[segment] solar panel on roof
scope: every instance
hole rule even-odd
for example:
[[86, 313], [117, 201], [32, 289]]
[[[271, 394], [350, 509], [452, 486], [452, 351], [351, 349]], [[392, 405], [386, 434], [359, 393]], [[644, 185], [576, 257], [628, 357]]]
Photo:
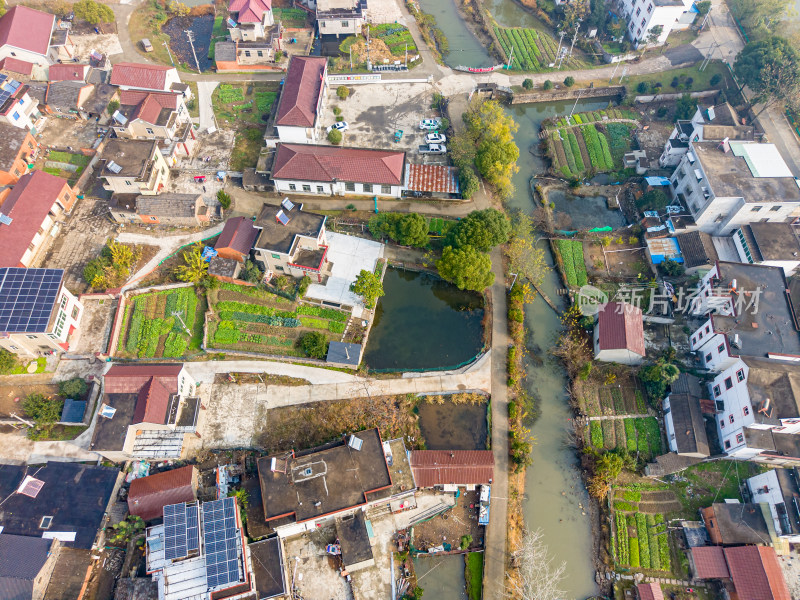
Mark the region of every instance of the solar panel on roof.
[[44, 485], [44, 481], [39, 480], [29, 475], [24, 478], [17, 491], [17, 492], [35, 499]]
[[286, 209], [290, 211], [296, 206], [292, 203], [288, 197], [287, 197], [282, 200], [281, 205]]
[[165, 535], [164, 536], [165, 557], [168, 561], [187, 557], [189, 553], [188, 548], [186, 514], [186, 504], [175, 504], [164, 507], [163, 519]]
[[107, 164], [107, 168], [111, 171], [117, 174], [121, 172], [122, 168], [123, 167], [119, 165], [112, 160], [109, 160]]
[[42, 332], [46, 331], [59, 293], [64, 270], [47, 269], [3, 268], [0, 271], [0, 331], [13, 333]]
[[283, 211], [284, 210], [280, 210], [276, 215], [276, 218], [281, 224], [286, 225], [288, 224], [289, 220], [288, 218]]
[[241, 542], [236, 523], [236, 506], [234, 498], [223, 498], [223, 499], [203, 504], [203, 534], [206, 556], [207, 582], [210, 588], [226, 587], [240, 581], [240, 568]]

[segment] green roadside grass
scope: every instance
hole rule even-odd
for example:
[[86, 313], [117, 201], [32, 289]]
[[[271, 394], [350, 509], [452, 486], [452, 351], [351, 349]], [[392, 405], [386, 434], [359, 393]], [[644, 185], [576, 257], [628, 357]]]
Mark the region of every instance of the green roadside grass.
[[482, 552], [470, 552], [465, 555], [465, 577], [466, 589], [469, 600], [481, 600], [482, 590], [483, 564], [484, 557]]

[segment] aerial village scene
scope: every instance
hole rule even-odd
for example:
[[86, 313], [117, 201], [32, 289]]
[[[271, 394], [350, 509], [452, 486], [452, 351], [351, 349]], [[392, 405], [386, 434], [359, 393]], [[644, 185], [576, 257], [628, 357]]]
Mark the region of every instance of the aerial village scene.
[[0, 600], [800, 600], [800, 0], [0, 0]]

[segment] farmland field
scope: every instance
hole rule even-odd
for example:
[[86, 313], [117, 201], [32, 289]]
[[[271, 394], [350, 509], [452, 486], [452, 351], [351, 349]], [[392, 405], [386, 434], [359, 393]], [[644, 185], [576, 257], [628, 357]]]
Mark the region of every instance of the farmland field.
[[569, 286], [573, 286], [578, 287], [586, 285], [588, 281], [584, 258], [582, 241], [576, 240], [571, 240], [561, 239], [556, 241], [556, 249], [561, 258], [566, 280]]
[[[549, 65], [555, 62], [558, 46], [558, 42], [548, 35], [535, 29], [517, 28], [506, 28], [494, 26], [494, 32], [499, 41], [507, 63], [510, 56], [512, 60], [512, 69], [529, 72], [542, 72], [552, 70]], [[569, 66], [573, 68], [581, 68], [586, 66], [585, 62], [574, 58], [569, 61]]]
[[660, 427], [655, 417], [594, 420], [590, 422], [588, 441], [597, 449], [606, 449], [623, 448], [645, 460], [649, 460], [663, 453]]
[[117, 353], [123, 356], [143, 358], [162, 357], [181, 357], [193, 350], [199, 349], [199, 339], [197, 339], [195, 324], [198, 319], [202, 322], [202, 310], [203, 304], [192, 286], [175, 289], [141, 294], [134, 297], [126, 307], [123, 317], [123, 332], [118, 341]]
[[634, 123], [622, 122], [606, 122], [613, 119], [623, 119], [638, 120], [639, 114], [622, 109], [609, 109], [584, 113], [579, 113], [569, 117], [553, 120], [545, 125], [547, 143], [553, 172], [568, 178], [582, 178], [596, 173], [614, 171], [622, 169], [622, 156], [631, 150], [632, 131], [637, 127]]
[[208, 324], [207, 340], [210, 347], [286, 356], [303, 356], [302, 352], [294, 346], [304, 332], [317, 331], [324, 333], [329, 341], [340, 341], [350, 315], [339, 310], [294, 302], [256, 288], [223, 283], [218, 290], [210, 291], [209, 298], [211, 308], [214, 313]]

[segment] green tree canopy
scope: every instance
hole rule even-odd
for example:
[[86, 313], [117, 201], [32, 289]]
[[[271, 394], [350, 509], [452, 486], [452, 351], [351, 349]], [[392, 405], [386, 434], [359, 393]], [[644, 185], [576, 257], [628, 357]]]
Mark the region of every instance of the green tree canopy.
[[18, 366], [18, 361], [17, 356], [4, 348], [0, 348], [0, 373], [5, 374], [10, 373], [14, 368]]
[[59, 385], [59, 395], [65, 398], [78, 399], [84, 398], [88, 391], [88, 383], [82, 378], [74, 378], [69, 380], [60, 382]]
[[202, 257], [202, 253], [203, 247], [201, 243], [195, 243], [191, 249], [183, 253], [184, 265], [179, 265], [176, 269], [176, 273], [179, 280], [187, 282], [197, 283], [203, 280], [207, 275], [209, 265]]
[[343, 136], [341, 132], [337, 129], [333, 129], [328, 133], [327, 138], [330, 143], [334, 145], [338, 145], [342, 143]]
[[493, 208], [474, 211], [458, 222], [452, 229], [448, 238], [448, 244], [457, 248], [462, 248], [466, 246], [471, 246], [482, 252], [486, 252], [498, 245], [508, 241], [511, 230], [511, 225], [505, 214]]
[[368, 225], [371, 233], [376, 237], [386, 236], [404, 246], [425, 247], [428, 243], [428, 225], [426, 219], [418, 213], [381, 213], [371, 218]]
[[663, 210], [669, 203], [669, 199], [665, 192], [660, 189], [652, 189], [642, 195], [636, 202], [638, 207], [644, 210]]
[[730, 0], [731, 11], [739, 18], [744, 27], [748, 29], [751, 36], [759, 30], [764, 31], [774, 31], [785, 18], [794, 14], [793, 0]]
[[459, 289], [466, 290], [482, 291], [494, 282], [494, 274], [491, 270], [491, 260], [488, 254], [482, 252], [471, 246], [466, 246], [462, 248], [454, 248], [448, 245], [444, 250], [441, 258], [436, 264], [439, 273], [442, 278], [455, 284]]
[[49, 398], [41, 394], [29, 394], [23, 401], [23, 407], [25, 414], [35, 422], [39, 427], [48, 428], [58, 421], [59, 421], [63, 407], [63, 401]]
[[73, 10], [76, 17], [95, 25], [102, 23], [112, 23], [116, 20], [112, 9], [106, 5], [92, 0], [80, 0], [74, 3]]
[[505, 253], [509, 261], [509, 267], [512, 272], [518, 273], [520, 277], [526, 279], [536, 285], [540, 285], [550, 268], [545, 259], [544, 250], [535, 244], [535, 235], [533, 222], [530, 216], [521, 213], [515, 217], [512, 227], [512, 235]]
[[786, 102], [791, 106], [797, 106], [800, 93], [800, 52], [784, 38], [772, 36], [761, 41], [748, 43], [738, 56], [734, 65], [734, 74], [756, 94], [755, 102], [770, 104], [777, 101]]
[[694, 114], [696, 113], [697, 101], [691, 97], [690, 93], [684, 93], [676, 102], [676, 111], [675, 115], [676, 119], [685, 120], [691, 119]]
[[326, 336], [320, 332], [309, 332], [304, 334], [299, 340], [300, 347], [305, 354], [312, 358], [323, 359], [327, 356], [328, 342]]
[[480, 173], [495, 189], [500, 197], [507, 198], [513, 193], [512, 175], [519, 170], [516, 164], [519, 157], [519, 149], [515, 143], [513, 135], [519, 127], [497, 101], [490, 100], [473, 102], [463, 117], [466, 123], [470, 141], [476, 149], [474, 163]]
[[679, 368], [662, 358], [657, 360], [654, 364], [642, 367], [639, 372], [639, 377], [652, 400], [659, 402], [662, 400], [666, 392], [667, 386], [678, 378], [680, 374]]
[[353, 286], [353, 292], [362, 297], [367, 308], [373, 309], [378, 298], [384, 295], [383, 285], [380, 277], [371, 271], [361, 270]]

